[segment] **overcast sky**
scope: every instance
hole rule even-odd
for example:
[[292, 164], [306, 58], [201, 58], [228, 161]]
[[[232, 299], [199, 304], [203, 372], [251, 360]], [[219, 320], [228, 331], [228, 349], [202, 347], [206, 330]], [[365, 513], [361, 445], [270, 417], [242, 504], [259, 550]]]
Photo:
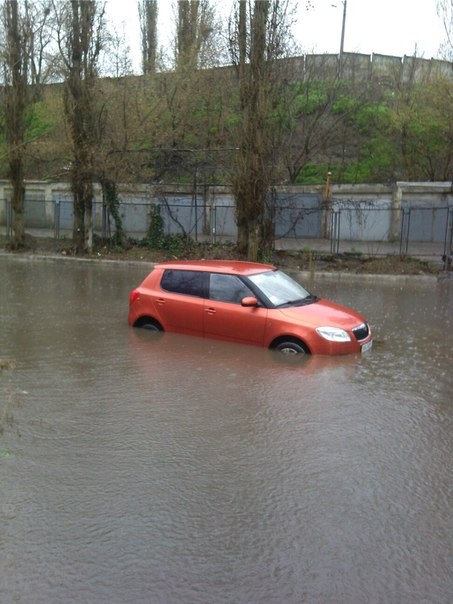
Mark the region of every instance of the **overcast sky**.
[[[445, 38], [443, 25], [436, 12], [436, 0], [347, 0], [347, 6], [344, 45], [345, 52], [374, 53], [399, 56], [416, 54], [425, 58], [437, 57], [439, 46]], [[311, 0], [314, 7], [306, 10], [306, 0], [298, 2], [298, 20], [295, 31], [297, 40], [305, 52], [330, 53], [339, 53], [343, 14], [343, 0]], [[140, 42], [137, 2], [133, 0], [126, 2], [122, 0], [107, 0], [107, 15], [114, 21], [118, 31], [125, 30], [134, 60], [134, 67], [139, 70]], [[173, 26], [173, 0], [160, 0], [158, 4], [159, 8], [159, 46], [170, 38]], [[232, 2], [228, 0], [217, 0], [212, 3], [217, 4], [223, 15], [228, 16]]]

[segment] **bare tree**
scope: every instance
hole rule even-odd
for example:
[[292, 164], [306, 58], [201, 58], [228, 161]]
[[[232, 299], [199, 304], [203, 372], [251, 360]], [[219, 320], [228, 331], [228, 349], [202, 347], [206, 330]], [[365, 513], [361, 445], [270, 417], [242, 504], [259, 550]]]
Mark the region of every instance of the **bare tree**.
[[70, 175], [74, 204], [73, 240], [76, 251], [83, 250], [91, 253], [93, 245], [92, 209], [93, 205], [93, 180], [95, 173], [96, 135], [97, 129], [96, 88], [99, 56], [102, 48], [104, 28], [104, 5], [94, 0], [71, 0], [63, 4], [59, 12], [58, 43], [65, 70], [64, 103], [65, 116], [70, 130], [72, 145], [72, 156]]
[[246, 254], [249, 259], [256, 260], [260, 250], [266, 256], [273, 247], [273, 205], [271, 190], [274, 180], [273, 172], [279, 145], [273, 112], [276, 108], [281, 90], [283, 72], [277, 62], [287, 51], [286, 44], [289, 38], [288, 3], [277, 0], [239, 0], [234, 22], [230, 23], [230, 43], [232, 58], [237, 67], [239, 87], [240, 126], [237, 131], [237, 146], [236, 163], [232, 178], [232, 186], [236, 202], [236, 217], [238, 229], [238, 245], [240, 252]]
[[157, 27], [158, 7], [157, 0], [139, 0], [138, 5], [141, 36], [142, 60], [142, 70], [143, 74], [152, 73], [156, 72], [157, 60]]
[[437, 11], [440, 18], [442, 19], [445, 31], [446, 38], [440, 48], [442, 54], [445, 60], [452, 61], [453, 59], [453, 0], [437, 0]]
[[13, 236], [11, 246], [15, 248], [26, 246], [24, 223], [25, 189], [24, 184], [27, 155], [31, 140], [30, 125], [34, 116], [34, 104], [42, 99], [43, 86], [52, 72], [52, 63], [46, 51], [50, 41], [50, 8], [48, 0], [39, 1], [32, 3], [27, 0], [6, 0], [1, 7], [2, 40], [0, 46], [0, 61], [3, 73], [4, 126], [5, 134], [7, 172], [12, 188], [12, 226]]
[[51, 9], [51, 0], [42, 0], [31, 3], [25, 0], [24, 5], [26, 36], [29, 41], [29, 82], [32, 87], [32, 96], [33, 100], [41, 100], [42, 87], [54, 76], [54, 58], [52, 54], [49, 50], [52, 42], [52, 24], [53, 17]]
[[199, 0], [178, 0], [177, 30], [176, 51], [176, 64], [178, 68], [185, 67], [197, 68], [198, 48], [197, 32]]
[[11, 204], [12, 208], [12, 225], [13, 237], [11, 245], [14, 249], [25, 247], [24, 212], [25, 189], [24, 184], [24, 159], [26, 136], [26, 112], [29, 101], [27, 85], [29, 68], [29, 39], [27, 39], [25, 21], [17, 0], [5, 0], [3, 8], [3, 19], [6, 39], [3, 51], [3, 61], [5, 88], [4, 93], [5, 133], [7, 153], [8, 175], [12, 188]]
[[210, 5], [209, 0], [178, 0], [177, 25], [175, 50], [176, 54], [175, 61], [177, 70], [185, 69], [194, 70], [201, 67], [211, 66], [215, 59], [212, 52], [212, 44], [218, 30], [218, 25], [216, 20], [214, 8]]
[[114, 26], [111, 26], [108, 33], [105, 38], [106, 43], [104, 49], [104, 57], [102, 73], [106, 75], [110, 75], [116, 78], [120, 78], [124, 76], [132, 74], [133, 70], [131, 55], [131, 49], [127, 39], [123, 24], [122, 30]]

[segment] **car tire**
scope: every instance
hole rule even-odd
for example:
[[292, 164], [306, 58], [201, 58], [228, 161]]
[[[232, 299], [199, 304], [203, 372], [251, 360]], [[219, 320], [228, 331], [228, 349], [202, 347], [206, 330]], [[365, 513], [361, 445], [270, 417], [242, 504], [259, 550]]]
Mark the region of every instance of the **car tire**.
[[287, 341], [282, 341], [278, 343], [275, 347], [275, 349], [282, 354], [290, 356], [295, 355], [303, 355], [307, 354], [307, 350], [301, 343], [294, 341], [289, 340]]
[[163, 330], [161, 326], [156, 322], [150, 319], [147, 319], [143, 321], [137, 326], [148, 331], [157, 332], [162, 332]]

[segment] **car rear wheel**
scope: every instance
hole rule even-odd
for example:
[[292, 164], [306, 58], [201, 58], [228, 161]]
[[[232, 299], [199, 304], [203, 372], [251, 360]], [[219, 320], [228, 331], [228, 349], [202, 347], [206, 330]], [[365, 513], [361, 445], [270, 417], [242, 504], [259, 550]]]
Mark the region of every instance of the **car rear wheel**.
[[284, 341], [280, 342], [275, 346], [275, 350], [276, 350], [283, 354], [288, 355], [303, 355], [308, 353], [305, 347], [301, 343], [294, 341], [288, 340], [290, 341]]
[[149, 331], [158, 332], [162, 332], [163, 330], [160, 324], [153, 320], [149, 318], [144, 318], [135, 325], [137, 327], [148, 330]]

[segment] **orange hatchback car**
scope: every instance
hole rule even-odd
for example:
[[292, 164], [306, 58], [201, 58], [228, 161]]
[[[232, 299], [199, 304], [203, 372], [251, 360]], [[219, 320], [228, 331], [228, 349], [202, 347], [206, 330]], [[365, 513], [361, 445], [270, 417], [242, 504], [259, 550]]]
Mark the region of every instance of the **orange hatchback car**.
[[297, 282], [280, 270], [271, 265], [248, 262], [221, 260], [207, 261], [188, 261], [166, 262], [156, 265], [140, 286], [131, 292], [128, 321], [131, 326], [224, 340], [238, 343], [251, 344], [278, 350], [286, 354], [311, 354], [334, 355], [363, 352], [372, 347], [372, 335], [368, 324], [364, 317], [355, 311], [312, 295]]

